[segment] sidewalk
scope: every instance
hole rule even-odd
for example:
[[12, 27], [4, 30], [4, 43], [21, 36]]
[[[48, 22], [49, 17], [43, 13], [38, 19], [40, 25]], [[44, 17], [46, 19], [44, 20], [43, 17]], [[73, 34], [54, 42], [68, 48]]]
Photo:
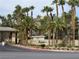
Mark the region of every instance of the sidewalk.
[[28, 46], [18, 45], [11, 45], [13, 46], [26, 49], [31, 49], [37, 51], [42, 51], [55, 52], [79, 52], [79, 51], [75, 50], [59, 50], [55, 49], [57, 50], [53, 49], [48, 49], [36, 48]]

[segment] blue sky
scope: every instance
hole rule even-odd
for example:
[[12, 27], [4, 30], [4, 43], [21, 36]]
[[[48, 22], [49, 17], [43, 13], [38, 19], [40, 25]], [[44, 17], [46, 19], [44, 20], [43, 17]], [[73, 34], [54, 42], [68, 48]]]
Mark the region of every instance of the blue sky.
[[[17, 5], [21, 5], [23, 7], [27, 7], [25, 6], [30, 7], [28, 6], [34, 5], [35, 6], [34, 13], [34, 17], [36, 17], [38, 15], [42, 15], [42, 16], [46, 14], [41, 12], [41, 11], [43, 8], [43, 7], [47, 5], [48, 6], [50, 6], [54, 8], [53, 14], [57, 13], [56, 12], [55, 9], [56, 11], [55, 6], [56, 5], [51, 5], [52, 1], [53, 0], [0, 0], [0, 15], [4, 15], [5, 16], [10, 13], [12, 13], [15, 9], [16, 4]], [[67, 12], [71, 9], [70, 8], [66, 3], [65, 7], [65, 11]], [[61, 15], [62, 11], [60, 6], [59, 9], [59, 15]], [[77, 16], [79, 16], [78, 12], [79, 8], [77, 8]]]

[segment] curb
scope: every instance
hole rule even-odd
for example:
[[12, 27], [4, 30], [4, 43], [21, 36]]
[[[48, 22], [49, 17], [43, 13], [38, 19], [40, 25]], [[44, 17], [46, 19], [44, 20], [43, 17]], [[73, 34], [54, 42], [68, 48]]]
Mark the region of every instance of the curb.
[[34, 50], [36, 51], [40, 51], [53, 52], [79, 52], [79, 51], [66, 50], [59, 50], [47, 49], [35, 48], [26, 46], [18, 45], [11, 45], [13, 46], [21, 48]]

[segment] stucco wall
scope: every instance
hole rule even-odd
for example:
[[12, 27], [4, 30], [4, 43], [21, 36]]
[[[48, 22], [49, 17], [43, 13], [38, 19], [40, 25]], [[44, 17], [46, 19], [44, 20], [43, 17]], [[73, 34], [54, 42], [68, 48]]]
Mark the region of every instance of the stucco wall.
[[[47, 39], [41, 40], [37, 40], [39, 39], [35, 40], [31, 39], [30, 41], [29, 39], [29, 44], [31, 40], [31, 44], [38, 45], [39, 45], [43, 44], [48, 45], [49, 43]], [[75, 40], [75, 46], [79, 46], [79, 41], [77, 40]], [[58, 44], [62, 43], [62, 40], [58, 40]], [[50, 40], [50, 45], [52, 45], [52, 40]]]

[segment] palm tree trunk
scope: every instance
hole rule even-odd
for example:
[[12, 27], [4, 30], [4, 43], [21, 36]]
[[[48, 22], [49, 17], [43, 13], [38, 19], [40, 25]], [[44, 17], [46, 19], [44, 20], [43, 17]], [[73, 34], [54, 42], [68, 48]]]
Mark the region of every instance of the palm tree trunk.
[[[59, 14], [58, 9], [58, 0], [56, 0], [56, 10], [57, 18]], [[58, 31], [57, 29], [56, 38], [56, 45], [57, 47], [58, 37]]]
[[48, 17], [48, 13], [47, 11], [47, 15]]
[[[66, 33], [68, 33], [68, 31], [66, 21], [64, 10], [64, 5], [62, 5], [62, 10], [63, 20], [66, 26]], [[68, 37], [68, 34], [67, 35]], [[67, 38], [66, 37], [66, 39], [67, 39]], [[64, 42], [64, 39], [63, 40]]]
[[54, 48], [55, 44], [55, 33], [56, 31], [54, 29], [53, 34], [52, 45]]
[[57, 16], [58, 18], [58, 13], [59, 15], [58, 10], [58, 0], [56, 0], [57, 1], [56, 4], [56, 8]]
[[[31, 18], [33, 22], [33, 11], [31, 11]], [[31, 35], [32, 37], [32, 27], [30, 30]]]
[[25, 32], [26, 30], [25, 35], [26, 45], [28, 45], [28, 29], [26, 27], [26, 29]]
[[73, 40], [72, 44], [74, 47], [75, 43], [75, 28], [76, 30], [75, 23], [75, 6], [70, 7], [72, 8], [72, 25], [71, 23], [72, 27], [72, 34]]
[[53, 16], [51, 11], [50, 13], [50, 16], [53, 21]]
[[56, 40], [55, 44], [56, 43], [55, 45], [57, 48], [58, 44], [59, 37], [58, 33], [59, 35], [59, 30], [57, 28], [56, 33]]
[[62, 4], [62, 11], [64, 15], [64, 6]]
[[[32, 41], [31, 43], [32, 39], [32, 28], [30, 28], [30, 38], [31, 36], [30, 44], [31, 46]], [[31, 18], [33, 22], [33, 11], [31, 11]]]
[[51, 30], [49, 30], [48, 35], [48, 41], [49, 45], [47, 46], [50, 46], [51, 41], [50, 43], [51, 37]]
[[64, 5], [62, 5], [62, 10], [63, 20], [66, 21], [65, 18], [64, 9]]
[[31, 11], [31, 17], [33, 20], [33, 11]]

